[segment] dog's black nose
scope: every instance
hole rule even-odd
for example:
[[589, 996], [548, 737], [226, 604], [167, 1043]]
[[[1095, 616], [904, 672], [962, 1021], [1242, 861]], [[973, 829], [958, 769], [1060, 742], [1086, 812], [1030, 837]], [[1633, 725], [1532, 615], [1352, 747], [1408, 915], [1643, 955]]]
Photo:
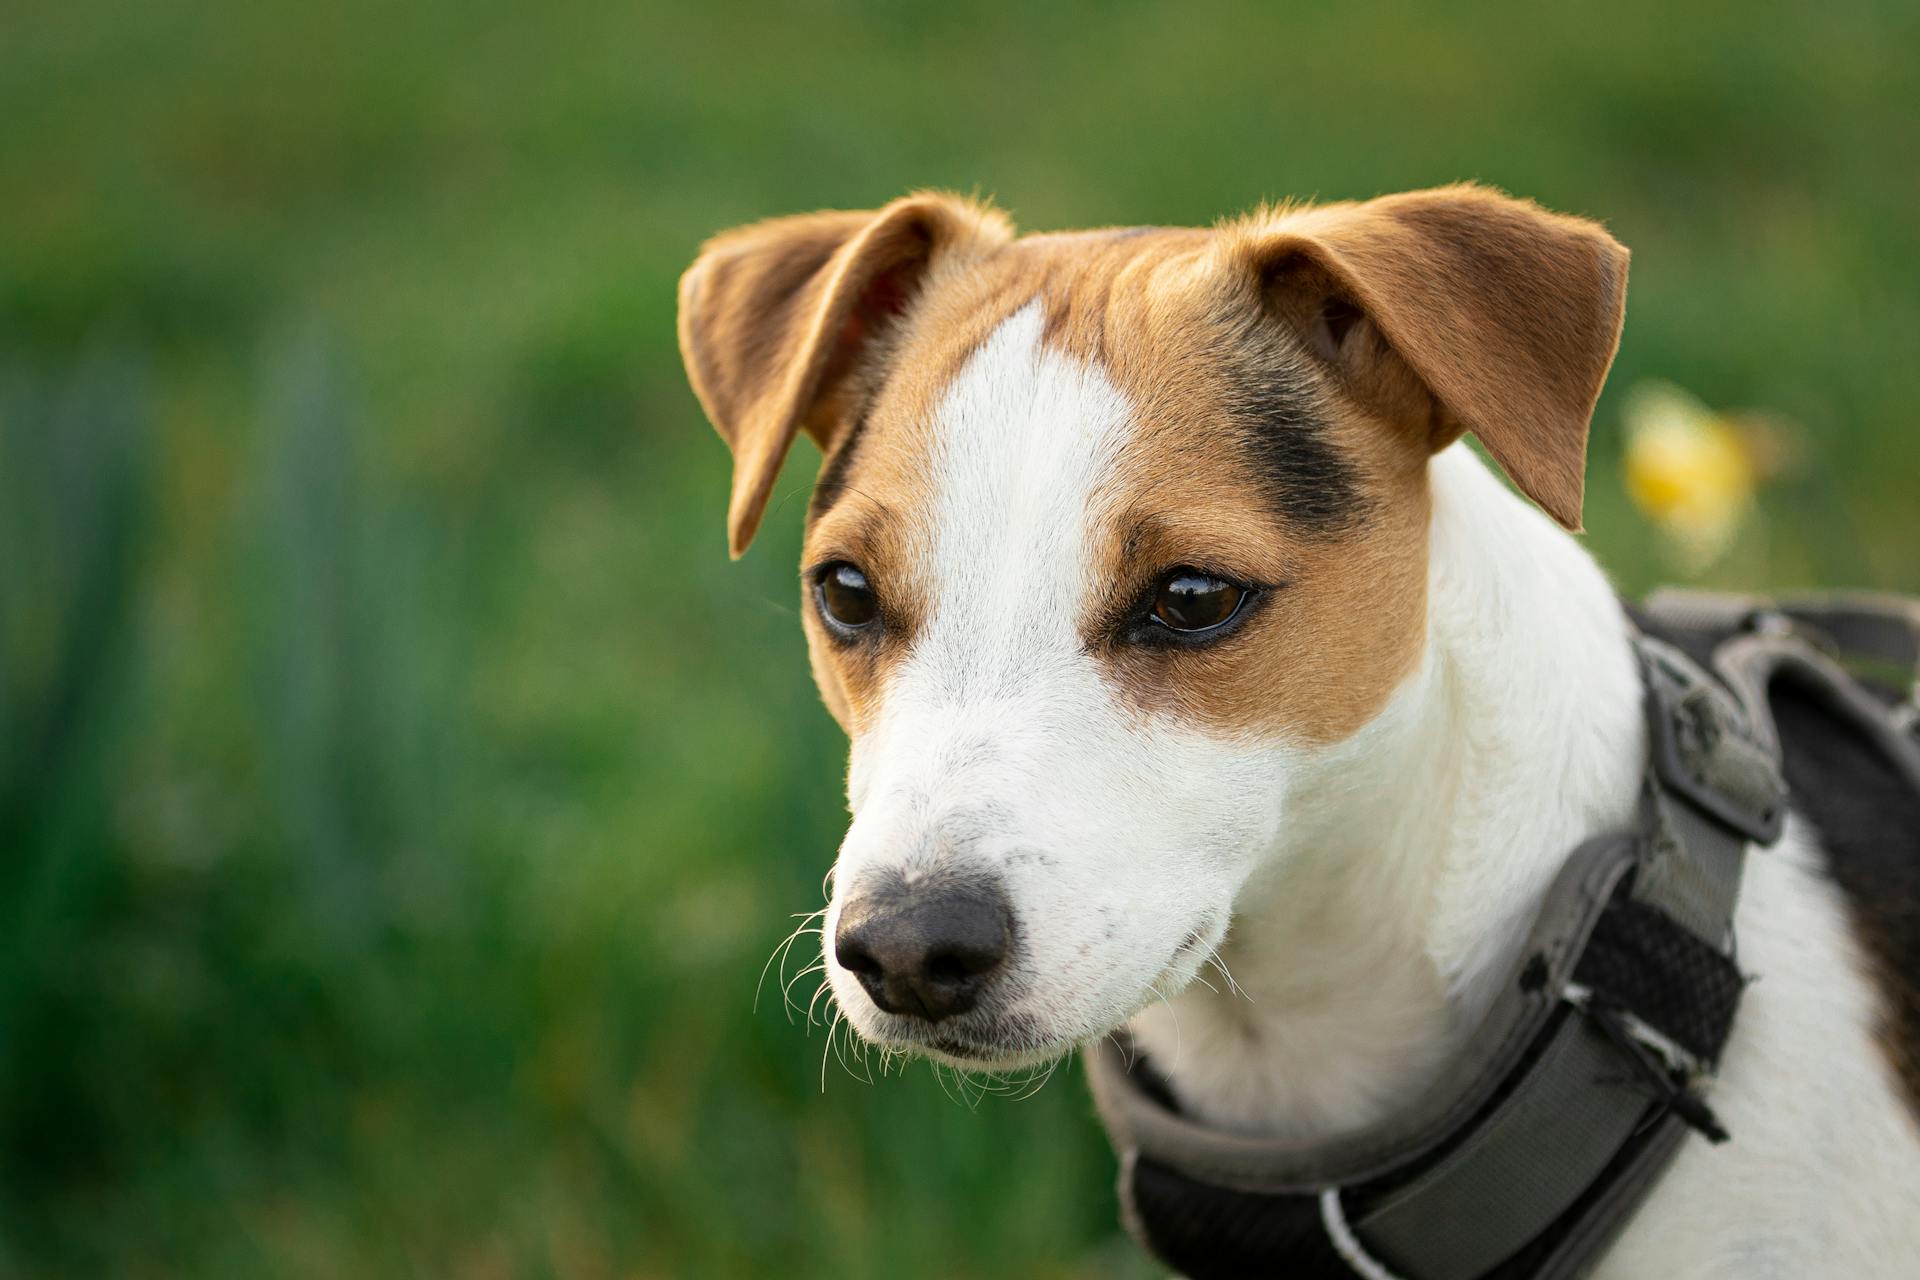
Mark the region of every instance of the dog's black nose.
[[970, 1010], [1004, 964], [1012, 942], [1012, 916], [1003, 893], [992, 881], [967, 880], [929, 883], [912, 889], [895, 883], [857, 894], [842, 911], [835, 936], [835, 956], [841, 965], [855, 974], [877, 1006], [887, 1012], [938, 1021]]

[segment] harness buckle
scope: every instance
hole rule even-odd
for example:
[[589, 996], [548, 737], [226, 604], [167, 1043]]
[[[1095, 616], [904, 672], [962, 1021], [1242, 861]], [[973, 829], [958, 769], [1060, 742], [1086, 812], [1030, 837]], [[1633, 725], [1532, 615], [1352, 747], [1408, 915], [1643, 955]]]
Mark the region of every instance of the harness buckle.
[[1779, 839], [1785, 820], [1785, 786], [1766, 752], [1754, 741], [1734, 701], [1687, 659], [1659, 641], [1641, 637], [1638, 646], [1645, 660], [1651, 760], [1659, 783], [1738, 834], [1764, 845]]

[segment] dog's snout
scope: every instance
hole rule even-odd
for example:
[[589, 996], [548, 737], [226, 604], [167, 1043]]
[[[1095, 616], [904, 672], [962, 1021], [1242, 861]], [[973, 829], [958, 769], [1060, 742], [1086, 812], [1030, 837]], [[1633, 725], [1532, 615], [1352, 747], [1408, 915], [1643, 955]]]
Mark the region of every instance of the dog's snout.
[[842, 911], [835, 937], [835, 958], [855, 975], [878, 1007], [887, 1012], [938, 1021], [970, 1010], [1004, 965], [1012, 943], [1012, 916], [1004, 895], [995, 884], [967, 881], [908, 888], [896, 885], [858, 895]]

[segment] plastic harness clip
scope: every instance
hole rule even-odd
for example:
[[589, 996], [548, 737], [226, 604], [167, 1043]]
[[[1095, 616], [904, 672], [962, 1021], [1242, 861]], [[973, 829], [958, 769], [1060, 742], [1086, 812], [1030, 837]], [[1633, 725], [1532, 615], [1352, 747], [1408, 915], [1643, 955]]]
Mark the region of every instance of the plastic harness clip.
[[1700, 810], [1741, 835], [1765, 845], [1777, 841], [1785, 825], [1785, 788], [1775, 772], [1760, 781], [1755, 791], [1767, 797], [1751, 803], [1708, 777], [1699, 761], [1728, 755], [1729, 738], [1746, 738], [1730, 700], [1709, 685], [1693, 680], [1645, 641], [1641, 651], [1649, 656], [1646, 698], [1656, 704], [1648, 718], [1652, 764], [1661, 783]]

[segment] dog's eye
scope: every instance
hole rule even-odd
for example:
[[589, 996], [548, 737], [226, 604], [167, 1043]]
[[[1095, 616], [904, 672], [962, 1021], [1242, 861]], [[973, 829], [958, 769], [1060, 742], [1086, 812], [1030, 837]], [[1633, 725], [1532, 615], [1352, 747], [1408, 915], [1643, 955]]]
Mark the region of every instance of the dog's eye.
[[828, 619], [844, 628], [855, 629], [866, 627], [877, 619], [879, 614], [877, 599], [864, 573], [849, 562], [835, 562], [821, 570], [816, 581], [816, 593], [821, 609]]
[[1157, 623], [1175, 632], [1188, 633], [1204, 632], [1223, 625], [1236, 615], [1249, 594], [1247, 590], [1232, 583], [1192, 570], [1183, 569], [1175, 571], [1162, 580], [1153, 598], [1150, 614]]

